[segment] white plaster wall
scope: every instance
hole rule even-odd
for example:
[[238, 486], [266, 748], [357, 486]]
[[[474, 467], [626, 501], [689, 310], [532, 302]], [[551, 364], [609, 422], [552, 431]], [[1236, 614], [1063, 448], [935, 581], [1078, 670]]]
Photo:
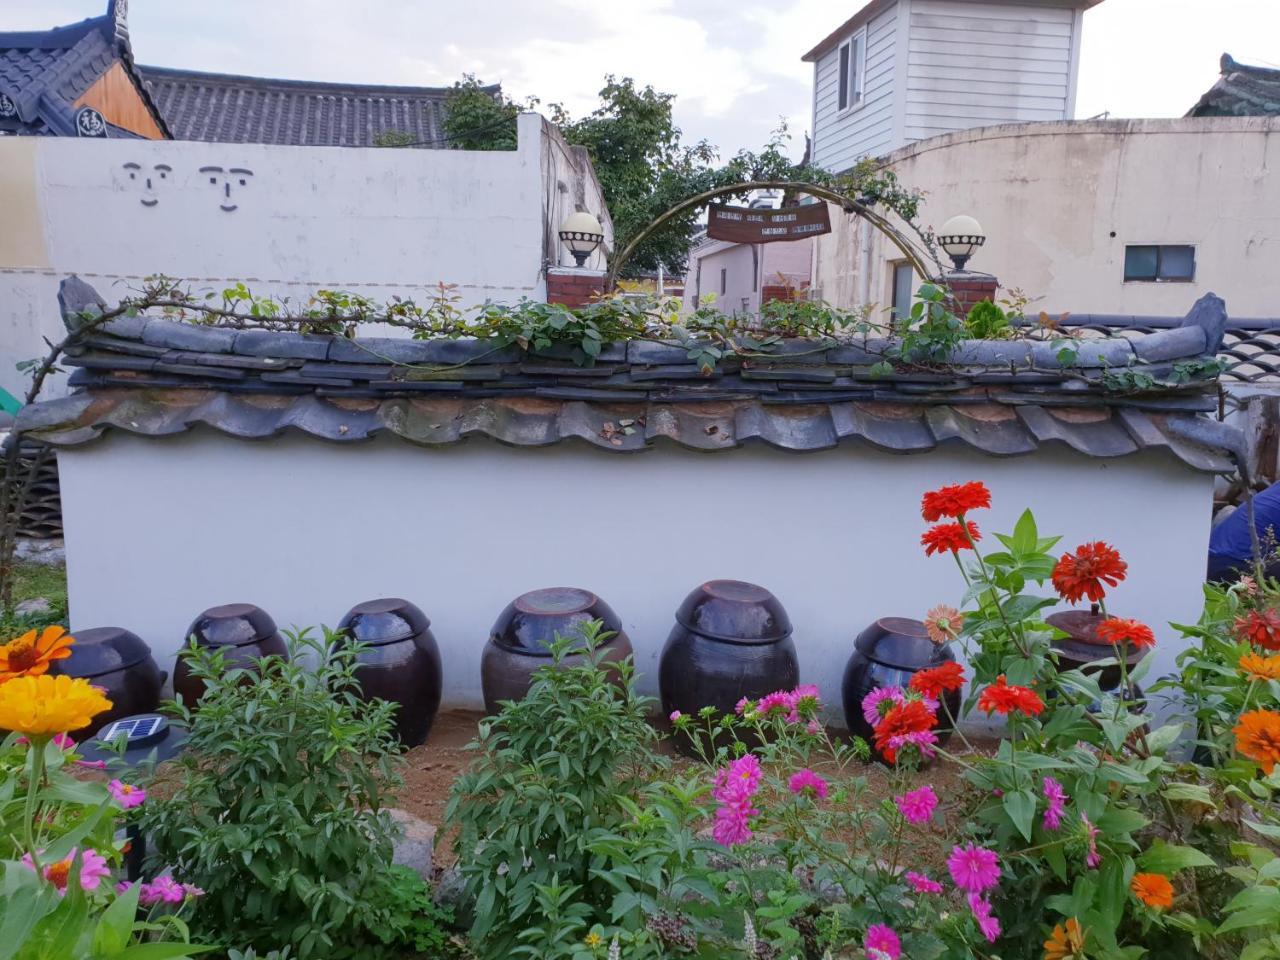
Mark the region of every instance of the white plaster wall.
[[920, 546], [919, 494], [942, 483], [982, 478], [992, 487], [995, 509], [975, 517], [985, 532], [1009, 531], [1023, 507], [1034, 507], [1044, 532], [1064, 534], [1063, 548], [1105, 537], [1129, 560], [1131, 577], [1112, 594], [1112, 611], [1151, 622], [1159, 638], [1155, 673], [1171, 668], [1177, 648], [1167, 621], [1192, 622], [1200, 611], [1213, 479], [1158, 453], [1104, 462], [1061, 451], [997, 460], [964, 450], [900, 457], [854, 446], [803, 456], [760, 447], [707, 455], [669, 447], [629, 456], [566, 445], [543, 449], [509, 449], [487, 441], [425, 451], [390, 439], [346, 448], [296, 436], [256, 444], [211, 434], [188, 434], [160, 441], [119, 435], [59, 454], [68, 550], [71, 627], [123, 625], [146, 639], [166, 668], [194, 615], [210, 605], [242, 601], [259, 603], [282, 625], [334, 624], [352, 604], [379, 596], [404, 596], [428, 612], [443, 653], [446, 704], [479, 706], [479, 657], [491, 623], [518, 593], [549, 585], [577, 585], [597, 591], [619, 613], [634, 644], [645, 688], [654, 691], [658, 654], [685, 593], [707, 578], [737, 578], [764, 584], [783, 601], [793, 620], [803, 680], [819, 684], [828, 703], [838, 704], [839, 682], [856, 633], [878, 615], [920, 616], [937, 602], [959, 603], [962, 585], [950, 557], [925, 558]]
[[[1280, 182], [1272, 167], [1280, 160], [1280, 117], [1233, 117], [1020, 124], [988, 127], [924, 140], [885, 158], [904, 186], [925, 192], [918, 223], [936, 229], [955, 213], [967, 213], [978, 218], [989, 238], [971, 261], [971, 268], [996, 275], [1004, 288], [1020, 288], [1032, 298], [1034, 311], [1182, 316], [1200, 295], [1212, 291], [1223, 297], [1233, 317], [1275, 317], [1280, 315]], [[832, 233], [818, 238], [814, 284], [822, 298], [844, 307], [858, 304], [858, 267], [862, 260], [854, 219], [832, 208]], [[1191, 283], [1124, 282], [1126, 244], [1189, 244], [1196, 247], [1196, 277]], [[890, 262], [902, 256], [879, 232], [872, 232], [870, 302], [887, 306], [892, 300]]]
[[[0, 386], [17, 394], [24, 381], [13, 369], [15, 361], [44, 354], [41, 336], [60, 337], [63, 331], [56, 300], [58, 282], [77, 272], [112, 303], [154, 273], [185, 279], [198, 289], [219, 291], [242, 280], [256, 293], [304, 301], [319, 288], [350, 290], [383, 301], [397, 294], [424, 300], [437, 282], [454, 284], [462, 305], [545, 297], [544, 267], [559, 254], [558, 225], [579, 204], [596, 214], [612, 234], [594, 171], [537, 114], [519, 116], [519, 149], [493, 152], [52, 138], [0, 138], [0, 202], [21, 201], [21, 215], [5, 224], [6, 240], [0, 247]], [[132, 180], [124, 164], [139, 164]]]

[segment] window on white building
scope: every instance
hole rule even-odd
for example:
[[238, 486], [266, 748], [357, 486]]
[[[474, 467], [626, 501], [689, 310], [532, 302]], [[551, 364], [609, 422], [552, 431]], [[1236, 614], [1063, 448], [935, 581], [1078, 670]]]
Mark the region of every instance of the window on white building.
[[722, 296], [726, 294], [727, 290], [727, 268], [721, 268], [720, 273], [720, 293]]
[[1127, 245], [1125, 249], [1124, 280], [1144, 282], [1188, 282], [1195, 279], [1195, 248], [1191, 245]]
[[892, 273], [892, 303], [891, 316], [896, 321], [909, 319], [912, 302], [914, 279], [914, 270], [910, 263], [904, 261], [893, 264]]
[[854, 109], [861, 105], [864, 96], [867, 34], [865, 26], [840, 45], [838, 52], [838, 110], [842, 112]]

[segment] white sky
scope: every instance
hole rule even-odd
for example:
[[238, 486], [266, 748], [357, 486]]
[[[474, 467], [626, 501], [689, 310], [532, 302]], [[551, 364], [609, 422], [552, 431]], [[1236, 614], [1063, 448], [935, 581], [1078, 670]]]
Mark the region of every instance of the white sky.
[[[677, 95], [676, 118], [689, 140], [707, 138], [727, 156], [741, 147], [759, 147], [782, 117], [788, 120], [797, 157], [809, 124], [812, 68], [799, 57], [859, 8], [863, 0], [626, 0], [246, 0], [131, 0], [129, 17], [135, 58], [145, 64], [299, 79], [448, 86], [465, 71], [502, 84], [509, 95], [562, 102], [576, 115], [591, 109], [604, 75], [611, 72]], [[1225, 51], [1244, 62], [1280, 65], [1280, 0], [1107, 0], [1086, 14], [1077, 116], [1182, 116], [1217, 77], [1219, 56]], [[0, 0], [0, 30], [40, 29], [101, 14], [107, 0]]]

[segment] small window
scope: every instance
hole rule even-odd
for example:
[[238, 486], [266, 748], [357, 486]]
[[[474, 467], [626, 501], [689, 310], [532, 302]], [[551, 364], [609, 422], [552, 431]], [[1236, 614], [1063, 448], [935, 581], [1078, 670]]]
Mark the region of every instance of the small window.
[[907, 319], [910, 315], [912, 301], [914, 274], [911, 264], [904, 262], [894, 264], [892, 277], [893, 283], [892, 306], [891, 313], [892, 319], [896, 321]]
[[853, 109], [861, 105], [864, 93], [866, 50], [866, 28], [864, 27], [839, 46], [838, 54], [838, 110], [842, 112]]
[[721, 268], [720, 273], [720, 293], [722, 296], [726, 294], [727, 290], [727, 268]]
[[1126, 245], [1125, 253], [1124, 280], [1146, 282], [1188, 282], [1194, 280], [1195, 270], [1195, 247], [1190, 245]]

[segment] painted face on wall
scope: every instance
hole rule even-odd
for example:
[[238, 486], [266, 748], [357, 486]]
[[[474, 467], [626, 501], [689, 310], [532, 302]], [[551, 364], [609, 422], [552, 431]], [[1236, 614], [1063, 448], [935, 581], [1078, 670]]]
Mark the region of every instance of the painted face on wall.
[[172, 178], [172, 168], [167, 164], [155, 164], [148, 170], [138, 163], [128, 162], [123, 165], [126, 183], [132, 189], [140, 193], [140, 201], [143, 206], [154, 207], [159, 203], [161, 193]]
[[208, 179], [208, 184], [218, 191], [220, 209], [229, 212], [236, 210], [238, 206], [236, 199], [237, 192], [247, 186], [248, 180], [254, 175], [251, 170], [244, 168], [224, 168], [220, 166], [201, 166], [198, 171]]

